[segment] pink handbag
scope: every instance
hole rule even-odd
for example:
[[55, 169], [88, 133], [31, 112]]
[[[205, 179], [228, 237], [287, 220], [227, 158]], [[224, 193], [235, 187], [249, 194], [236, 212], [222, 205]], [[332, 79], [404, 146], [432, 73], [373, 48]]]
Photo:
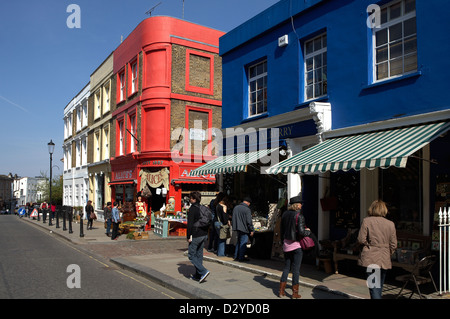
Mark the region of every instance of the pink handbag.
[[312, 238], [310, 237], [303, 237], [300, 241], [300, 243], [302, 250], [308, 250], [314, 248], [315, 244]]
[[[314, 248], [315, 244], [313, 239], [311, 237], [305, 236], [299, 240], [302, 250], [308, 250]], [[299, 212], [296, 216], [296, 225], [298, 225], [298, 218]]]

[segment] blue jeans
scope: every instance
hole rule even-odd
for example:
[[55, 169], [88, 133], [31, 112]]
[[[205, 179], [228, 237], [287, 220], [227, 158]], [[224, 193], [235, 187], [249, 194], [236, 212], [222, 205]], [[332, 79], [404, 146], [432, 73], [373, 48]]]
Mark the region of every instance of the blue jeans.
[[235, 250], [234, 259], [241, 261], [244, 259], [246, 250], [246, 246], [248, 241], [248, 234], [240, 231], [237, 231], [237, 241]]
[[281, 282], [286, 282], [290, 271], [292, 268], [292, 285], [296, 285], [299, 284], [299, 280], [301, 261], [302, 263], [303, 252], [301, 248], [292, 251], [284, 252], [285, 263], [283, 271], [281, 278]]
[[203, 236], [192, 238], [192, 240], [189, 244], [188, 251], [188, 257], [191, 262], [194, 266], [196, 270], [196, 275], [200, 277], [206, 274], [208, 270], [203, 266], [203, 253], [204, 245], [208, 237], [206, 234], [205, 236]]
[[106, 234], [109, 235], [111, 230], [111, 225], [112, 221], [111, 218], [107, 218], [106, 221], [107, 226], [106, 229]]
[[388, 270], [379, 268], [379, 278], [374, 279], [376, 272], [371, 271], [367, 271], [366, 273], [368, 282], [367, 283], [369, 287], [369, 291], [370, 293], [371, 299], [382, 299], [382, 292], [384, 283], [386, 276], [387, 271]]
[[225, 256], [225, 251], [226, 239], [220, 239], [220, 231], [222, 223], [220, 222], [215, 222], [214, 224], [214, 228], [216, 235], [216, 241], [218, 241], [217, 252], [217, 256]]

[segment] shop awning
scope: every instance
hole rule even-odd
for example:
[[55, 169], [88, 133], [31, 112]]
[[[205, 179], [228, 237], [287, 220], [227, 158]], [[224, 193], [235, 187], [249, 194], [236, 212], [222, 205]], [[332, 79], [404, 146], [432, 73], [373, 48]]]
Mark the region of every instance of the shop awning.
[[172, 179], [171, 181], [172, 185], [179, 184], [215, 184], [215, 180], [207, 179], [196, 179], [192, 178], [190, 179]]
[[248, 165], [256, 162], [260, 159], [270, 154], [274, 151], [278, 150], [278, 148], [270, 148], [272, 149], [267, 149], [242, 153], [238, 153], [222, 156], [215, 159], [190, 172], [190, 176], [198, 176], [210, 174], [231, 173], [246, 171]]
[[405, 168], [409, 156], [429, 143], [437, 137], [450, 129], [450, 122], [439, 122], [373, 132], [347, 136], [332, 138], [314, 146], [293, 156], [292, 157], [273, 166], [266, 171], [271, 174], [286, 173], [319, 173], [329, 171], [334, 172], [340, 170], [346, 171], [351, 169], [358, 170], [363, 168], [372, 169], [379, 167], [386, 168], [392, 166]]
[[118, 185], [129, 184], [133, 184], [136, 182], [133, 180], [130, 180], [126, 181], [113, 181], [107, 184], [111, 185], [109, 186]]

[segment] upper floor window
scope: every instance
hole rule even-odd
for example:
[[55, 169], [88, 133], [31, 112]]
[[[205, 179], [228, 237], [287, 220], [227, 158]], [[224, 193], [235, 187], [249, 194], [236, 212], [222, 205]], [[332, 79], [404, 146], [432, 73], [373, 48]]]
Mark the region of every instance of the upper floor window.
[[138, 89], [138, 71], [137, 62], [133, 62], [131, 66], [131, 94], [135, 93]]
[[104, 99], [103, 104], [103, 113], [110, 111], [110, 82], [108, 82], [103, 88], [103, 95]]
[[123, 101], [125, 98], [125, 72], [121, 72], [119, 75], [119, 101]]
[[93, 117], [97, 119], [101, 116], [101, 93], [99, 89], [95, 94], [94, 98], [95, 110], [95, 117]]
[[88, 103], [87, 100], [84, 104], [83, 102], [82, 111], [82, 126], [83, 128], [87, 126], [88, 124]]
[[81, 142], [81, 148], [82, 154], [81, 163], [82, 165], [86, 165], [87, 163], [87, 139], [88, 138], [84, 137]]
[[131, 131], [130, 138], [130, 152], [132, 153], [136, 151], [136, 139], [135, 141], [136, 133], [136, 116], [135, 114], [131, 116], [130, 117], [130, 133]]
[[257, 64], [253, 65], [248, 68], [249, 98], [249, 109], [248, 113], [249, 117], [262, 114], [267, 112], [267, 61], [264, 61]]
[[100, 131], [96, 131], [95, 134], [95, 138], [94, 145], [95, 151], [94, 156], [95, 162], [101, 161], [99, 160], [101, 159], [100, 157], [101, 147], [100, 149], [101, 142], [100, 135]]
[[305, 99], [308, 100], [323, 96], [327, 94], [327, 36], [326, 33], [304, 42], [304, 63], [305, 77], [304, 81], [305, 85]]
[[416, 13], [415, 0], [403, 0], [399, 1], [393, 1], [389, 3], [381, 8], [381, 23], [380, 28], [373, 28], [374, 68], [374, 81], [377, 81], [390, 78], [417, 71], [417, 44], [416, 21]]
[[124, 141], [125, 143], [124, 134], [124, 122], [123, 120], [118, 123], [119, 131], [119, 155], [124, 155]]
[[82, 108], [80, 107], [76, 109], [77, 119], [76, 125], [77, 129], [77, 132], [81, 130], [82, 124]]
[[103, 144], [103, 159], [109, 159], [110, 155], [109, 146], [110, 135], [109, 130], [109, 125], [107, 126], [105, 126], [103, 130], [103, 140], [102, 138]]

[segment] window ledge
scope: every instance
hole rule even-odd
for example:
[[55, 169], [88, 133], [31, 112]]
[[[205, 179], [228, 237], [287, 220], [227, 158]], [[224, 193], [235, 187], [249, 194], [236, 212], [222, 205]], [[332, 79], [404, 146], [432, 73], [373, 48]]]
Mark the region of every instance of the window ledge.
[[256, 120], [257, 120], [268, 117], [269, 115], [269, 113], [267, 112], [265, 113], [264, 113], [260, 115], [253, 116], [242, 120], [241, 123], [241, 124], [249, 122]]
[[329, 96], [327, 95], [308, 100], [301, 103], [296, 106], [295, 105], [295, 109], [304, 108], [302, 107], [308, 106], [313, 102], [318, 102], [327, 101], [329, 100]]
[[412, 78], [421, 76], [422, 75], [422, 71], [418, 71], [413, 73], [412, 73], [393, 78], [369, 84], [362, 87], [363, 90], [368, 89], [369, 89], [381, 86], [386, 85], [404, 80]]

